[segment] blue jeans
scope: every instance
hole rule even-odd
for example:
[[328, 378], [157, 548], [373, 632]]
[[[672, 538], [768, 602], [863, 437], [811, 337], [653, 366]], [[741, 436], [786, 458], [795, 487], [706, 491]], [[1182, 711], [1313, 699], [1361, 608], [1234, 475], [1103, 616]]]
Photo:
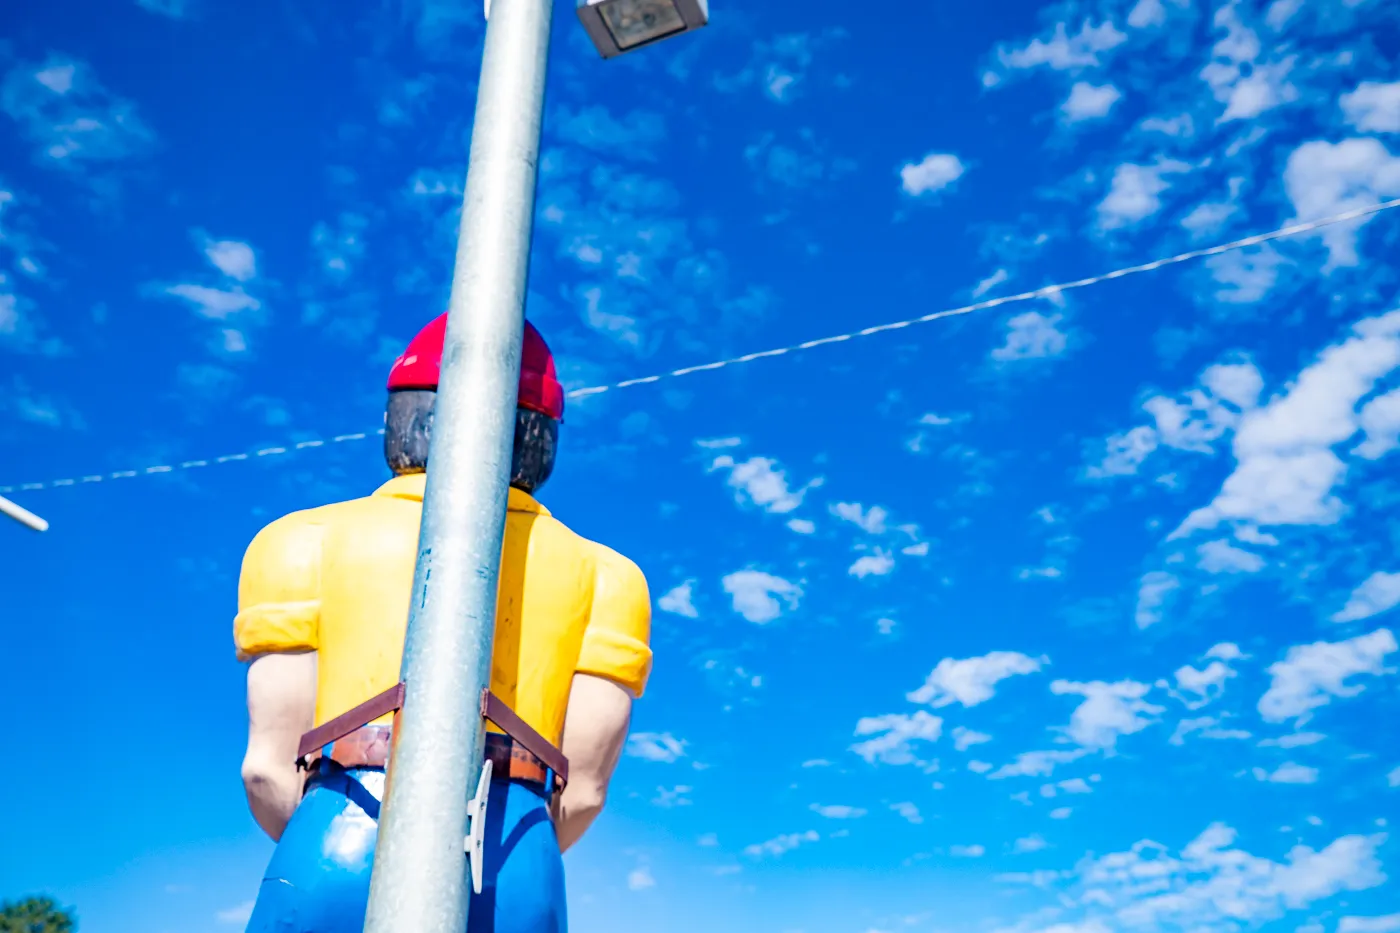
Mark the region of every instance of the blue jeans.
[[[246, 933], [362, 933], [370, 883], [384, 773], [376, 769], [343, 770], [324, 764], [310, 780], [307, 791], [280, 840], [263, 879]], [[464, 852], [462, 864], [470, 899], [466, 933], [565, 933], [567, 928], [563, 864], [544, 794], [530, 785], [493, 779], [487, 807], [482, 893], [471, 892], [469, 865]]]

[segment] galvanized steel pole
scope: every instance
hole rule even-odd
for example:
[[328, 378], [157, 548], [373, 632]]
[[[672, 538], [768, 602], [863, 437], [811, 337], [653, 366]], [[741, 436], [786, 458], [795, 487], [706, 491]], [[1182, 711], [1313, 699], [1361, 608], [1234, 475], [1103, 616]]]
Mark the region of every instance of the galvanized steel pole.
[[464, 933], [467, 927], [469, 868], [464, 849], [468, 804], [483, 765], [484, 729], [478, 706], [481, 689], [489, 684], [500, 556], [505, 524], [552, 4], [552, 0], [492, 0], [487, 28], [429, 458], [422, 526], [402, 671], [407, 685], [383, 803], [365, 927], [366, 933]]

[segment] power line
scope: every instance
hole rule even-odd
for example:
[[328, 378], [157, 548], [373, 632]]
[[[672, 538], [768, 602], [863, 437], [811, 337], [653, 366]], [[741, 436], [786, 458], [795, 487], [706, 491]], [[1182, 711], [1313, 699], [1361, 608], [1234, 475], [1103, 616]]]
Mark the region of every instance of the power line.
[[[1207, 248], [1190, 251], [1098, 275], [977, 302], [905, 320], [876, 325], [848, 333], [836, 335], [604, 385], [571, 390], [566, 398], [574, 399], [690, 375], [786, 355], [948, 318], [1031, 300], [1050, 299], [1065, 292], [1163, 268], [1307, 233], [1400, 207], [1400, 197], [1317, 220], [1298, 223]], [[306, 449], [360, 440], [385, 433], [382, 428], [372, 431], [339, 435], [327, 440], [311, 440], [235, 454], [55, 480], [0, 486], [0, 495], [106, 482], [279, 456]]]

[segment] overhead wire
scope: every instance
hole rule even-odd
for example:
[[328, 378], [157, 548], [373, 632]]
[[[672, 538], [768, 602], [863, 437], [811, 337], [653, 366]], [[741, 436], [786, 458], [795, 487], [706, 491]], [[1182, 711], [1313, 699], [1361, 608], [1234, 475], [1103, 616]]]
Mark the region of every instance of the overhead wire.
[[[774, 358], [918, 325], [1031, 300], [1051, 300], [1065, 292], [1263, 244], [1355, 220], [1400, 207], [1400, 197], [1323, 218], [1301, 222], [1205, 248], [1195, 249], [1147, 262], [1080, 279], [1045, 286], [1015, 294], [996, 297], [911, 318], [784, 346], [607, 384], [567, 391], [566, 398], [577, 399], [704, 372], [709, 372], [764, 359]], [[75, 477], [0, 486], [0, 495], [92, 484], [162, 474], [285, 455], [297, 451], [362, 440], [385, 433], [381, 429], [338, 435], [326, 440], [306, 440], [239, 453], [108, 472], [96, 472]]]

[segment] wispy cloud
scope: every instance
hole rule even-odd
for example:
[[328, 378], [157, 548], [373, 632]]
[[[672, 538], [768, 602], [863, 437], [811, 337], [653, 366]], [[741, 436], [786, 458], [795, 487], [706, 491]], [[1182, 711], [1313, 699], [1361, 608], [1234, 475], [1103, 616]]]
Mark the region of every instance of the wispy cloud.
[[629, 756], [655, 762], [672, 763], [685, 755], [686, 742], [676, 738], [669, 733], [659, 733], [639, 732], [629, 736], [626, 751]]
[[43, 165], [78, 171], [86, 166], [112, 163], [151, 151], [156, 138], [140, 117], [133, 103], [107, 90], [88, 64], [72, 57], [53, 55], [41, 64], [21, 62], [12, 67], [0, 85], [0, 108], [18, 124], [23, 135], [32, 145], [35, 158]]

